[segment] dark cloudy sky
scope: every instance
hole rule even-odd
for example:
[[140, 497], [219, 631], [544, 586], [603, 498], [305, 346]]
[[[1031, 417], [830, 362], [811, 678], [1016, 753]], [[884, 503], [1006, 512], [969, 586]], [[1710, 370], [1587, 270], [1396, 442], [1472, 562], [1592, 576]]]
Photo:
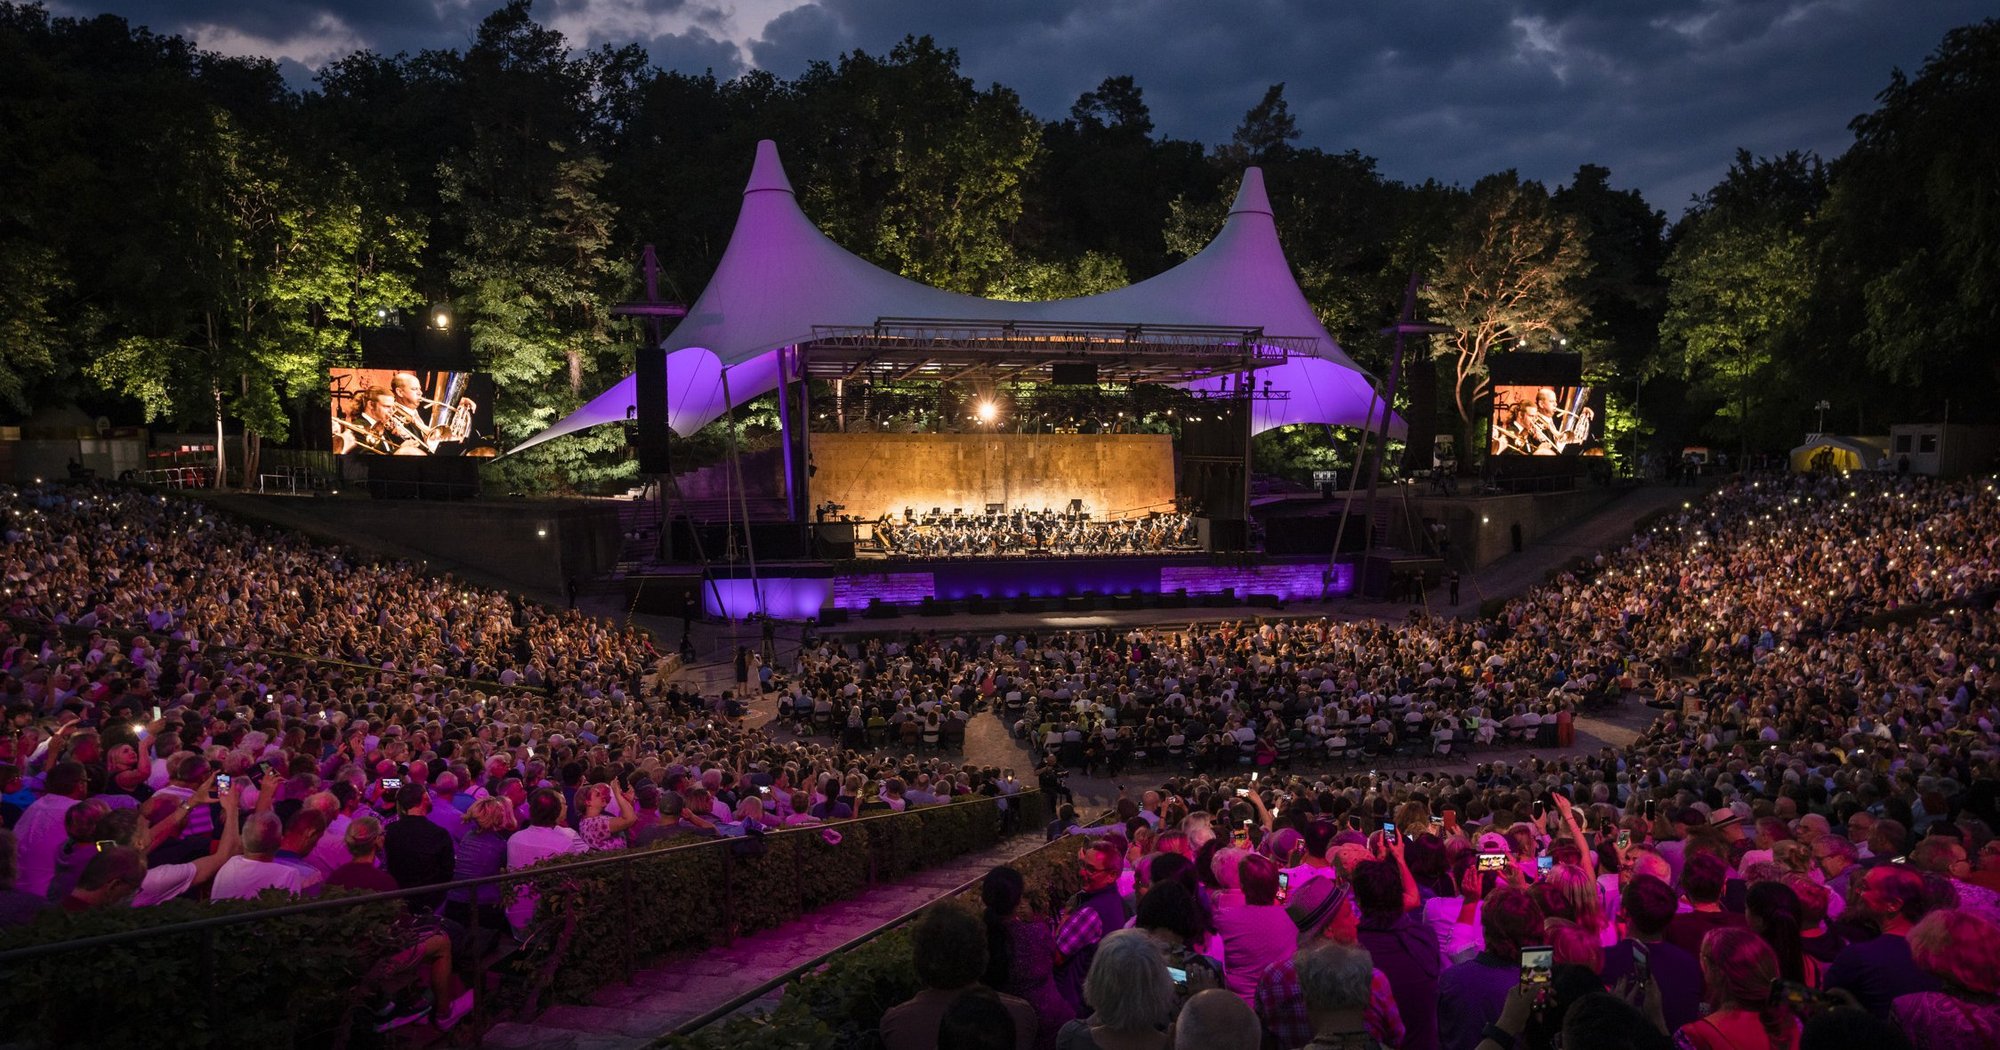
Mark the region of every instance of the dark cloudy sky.
[[[1989, 0], [1260, 0], [537, 0], [536, 15], [581, 46], [639, 41], [661, 66], [729, 75], [755, 66], [793, 77], [809, 62], [856, 48], [882, 53], [906, 34], [928, 34], [959, 51], [967, 76], [1014, 87], [1038, 116], [1060, 118], [1079, 94], [1116, 73], [1136, 76], [1162, 134], [1214, 143], [1224, 139], [1271, 82], [1282, 81], [1307, 146], [1368, 153], [1392, 178], [1462, 183], [1510, 166], [1555, 185], [1586, 161], [1608, 166], [1616, 186], [1637, 188], [1672, 217], [1718, 178], [1739, 146], [1762, 155], [1806, 148], [1831, 158], [1851, 142], [1847, 121], [1868, 109], [1895, 67], [1914, 73], [1948, 29], [1994, 14]], [[214, 51], [272, 56], [301, 84], [326, 60], [361, 47], [386, 52], [462, 46], [498, 0], [57, 0], [50, 8], [65, 15], [111, 11], [159, 31], [189, 34]]]

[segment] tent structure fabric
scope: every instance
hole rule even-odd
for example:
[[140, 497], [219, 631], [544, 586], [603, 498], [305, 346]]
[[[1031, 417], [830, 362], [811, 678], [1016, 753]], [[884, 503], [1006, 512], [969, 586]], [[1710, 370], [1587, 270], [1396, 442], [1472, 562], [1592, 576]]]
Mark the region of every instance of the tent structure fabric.
[[1791, 450], [1788, 457], [1791, 470], [1796, 473], [1807, 473], [1819, 468], [1815, 461], [1825, 452], [1825, 464], [1828, 468], [1844, 472], [1868, 469], [1885, 454], [1884, 450], [1865, 439], [1861, 439], [1828, 435], [1815, 435], [1806, 443]]
[[[669, 426], [679, 435], [690, 434], [726, 411], [721, 371], [728, 369], [729, 401], [739, 405], [776, 388], [780, 348], [810, 342], [816, 326], [870, 326], [885, 317], [1024, 322], [1258, 328], [1270, 336], [1312, 339], [1316, 353], [1256, 372], [1257, 382], [1289, 396], [1254, 401], [1254, 431], [1295, 423], [1380, 424], [1381, 410], [1372, 383], [1324, 329], [1297, 284], [1281, 249], [1260, 169], [1249, 167], [1223, 229], [1206, 249], [1173, 269], [1128, 287], [1092, 296], [1032, 303], [985, 299], [926, 286], [881, 269], [831, 242], [801, 211], [772, 141], [760, 142], [735, 229], [710, 282], [661, 348], [667, 357]], [[521, 445], [521, 449], [596, 425], [624, 420], [637, 395], [630, 375], [577, 411]], [[1391, 432], [1401, 432], [1402, 420], [1392, 418]], [[1190, 385], [1220, 385], [1213, 378]]]

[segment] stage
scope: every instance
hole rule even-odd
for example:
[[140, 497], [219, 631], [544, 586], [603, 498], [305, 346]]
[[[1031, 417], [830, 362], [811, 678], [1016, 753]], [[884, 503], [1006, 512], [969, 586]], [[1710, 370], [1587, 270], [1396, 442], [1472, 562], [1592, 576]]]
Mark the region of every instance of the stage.
[[1270, 605], [1352, 595], [1355, 587], [1355, 565], [1346, 561], [1330, 569], [1324, 556], [1271, 557], [1195, 553], [1161, 556], [960, 558], [828, 563], [803, 561], [760, 564], [753, 580], [748, 564], [711, 565], [706, 577], [697, 570], [653, 573], [627, 578], [627, 593], [641, 611], [676, 614], [698, 589], [700, 610], [707, 616], [740, 619], [757, 610], [759, 590], [767, 613], [778, 620], [839, 619], [886, 608], [970, 611], [1050, 611], [1096, 607], [1168, 607], [1201, 603]]

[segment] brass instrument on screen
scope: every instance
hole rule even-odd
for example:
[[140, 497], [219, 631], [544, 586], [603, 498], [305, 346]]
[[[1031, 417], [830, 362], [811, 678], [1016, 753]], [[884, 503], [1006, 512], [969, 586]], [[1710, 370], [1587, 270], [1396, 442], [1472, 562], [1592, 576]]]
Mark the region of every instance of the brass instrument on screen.
[[419, 398], [419, 403], [446, 410], [442, 413], [434, 416], [437, 421], [430, 429], [440, 441], [464, 441], [471, 437], [476, 404], [471, 398], [459, 397], [455, 404], [430, 398]]

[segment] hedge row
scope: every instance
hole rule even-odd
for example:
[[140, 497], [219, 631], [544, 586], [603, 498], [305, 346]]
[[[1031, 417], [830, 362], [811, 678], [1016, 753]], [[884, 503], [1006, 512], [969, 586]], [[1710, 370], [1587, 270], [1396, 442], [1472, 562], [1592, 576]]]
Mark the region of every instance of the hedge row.
[[[170, 1032], [177, 1047], [331, 1046], [369, 968], [399, 947], [389, 927], [406, 909], [394, 900], [350, 907], [320, 909], [209, 929], [205, 963], [202, 931], [183, 931], [9, 962], [0, 989], [0, 1028], [10, 1041], [39, 1046], [152, 1047]], [[553, 858], [528, 876], [541, 894], [540, 914], [574, 916], [576, 925], [568, 950], [555, 969], [555, 996], [579, 1002], [657, 956], [701, 949], [738, 935], [775, 927], [832, 901], [856, 895], [874, 880], [890, 880], [1000, 843], [1001, 827], [994, 799], [840, 821], [838, 845], [827, 842], [818, 828], [635, 852], [620, 861], [563, 870], [579, 858]], [[0, 952], [180, 924], [295, 902], [274, 890], [258, 902], [171, 902], [158, 908], [105, 910], [77, 916], [46, 913], [36, 923], [0, 934]], [[1038, 791], [1010, 798], [1020, 810], [1019, 829], [1032, 832], [1048, 818]]]
[[[660, 1050], [880, 1050], [879, 1022], [885, 1011], [920, 991], [911, 951], [910, 929], [907, 924], [885, 932], [860, 947], [832, 956], [822, 967], [801, 976], [787, 987], [778, 1006], [768, 1013], [735, 1018], [709, 1026], [690, 1035], [666, 1037], [653, 1045]], [[1079, 836], [1066, 837], [1008, 863], [1022, 872], [1027, 886], [1023, 910], [1051, 918], [1082, 887], [1075, 856], [1085, 840]], [[978, 890], [973, 888], [958, 897], [958, 904], [976, 911], [983, 907]]]

